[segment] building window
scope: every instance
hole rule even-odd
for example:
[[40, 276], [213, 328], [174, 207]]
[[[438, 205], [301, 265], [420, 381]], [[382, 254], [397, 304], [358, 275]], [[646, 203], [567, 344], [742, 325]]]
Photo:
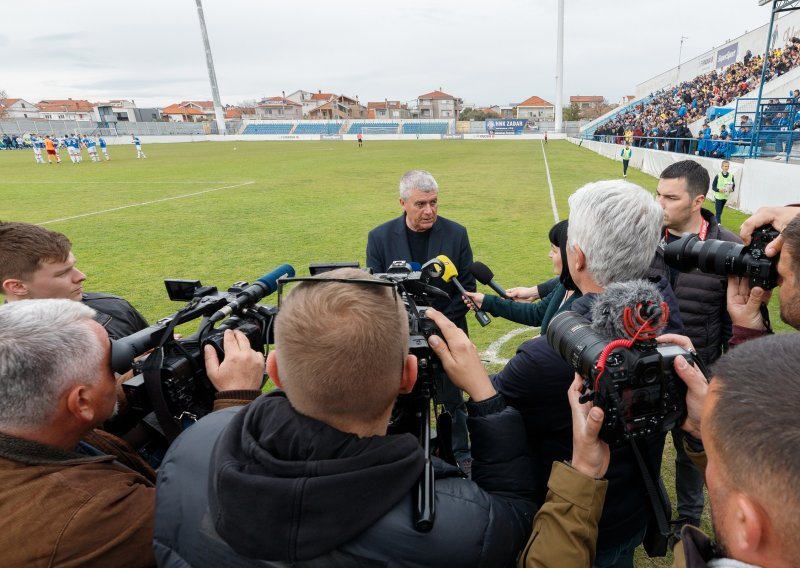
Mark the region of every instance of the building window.
[[65, 115], [63, 114], [59, 114], [58, 117], [60, 119], [64, 119], [65, 117]]

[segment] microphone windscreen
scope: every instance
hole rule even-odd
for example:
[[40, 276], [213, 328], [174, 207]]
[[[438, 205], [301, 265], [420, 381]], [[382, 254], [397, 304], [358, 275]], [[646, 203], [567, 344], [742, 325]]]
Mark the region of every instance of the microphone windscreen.
[[469, 270], [473, 275], [481, 284], [488, 285], [494, 279], [494, 275], [490, 268], [482, 262], [477, 261], [470, 265]]
[[627, 307], [635, 312], [637, 305], [650, 306], [660, 306], [663, 301], [663, 297], [655, 284], [646, 280], [632, 280], [632, 281], [610, 284], [602, 294], [598, 295], [592, 307], [592, 330], [608, 339], [630, 339], [631, 337], [624, 324], [624, 314]]
[[458, 276], [458, 271], [452, 262], [447, 256], [443, 255], [438, 255], [436, 258], [443, 262], [444, 268], [444, 272], [442, 275], [442, 279], [446, 282], [450, 282], [452, 278]]
[[274, 293], [277, 289], [277, 280], [282, 277], [295, 277], [295, 270], [290, 264], [283, 264], [256, 280], [267, 286], [269, 290], [266, 295]]

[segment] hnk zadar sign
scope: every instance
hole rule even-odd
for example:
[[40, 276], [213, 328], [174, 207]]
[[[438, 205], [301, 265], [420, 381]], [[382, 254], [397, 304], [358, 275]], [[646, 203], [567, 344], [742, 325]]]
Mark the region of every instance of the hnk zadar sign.
[[485, 122], [486, 131], [490, 133], [501, 134], [521, 134], [524, 130], [528, 121], [527, 119], [487, 119]]

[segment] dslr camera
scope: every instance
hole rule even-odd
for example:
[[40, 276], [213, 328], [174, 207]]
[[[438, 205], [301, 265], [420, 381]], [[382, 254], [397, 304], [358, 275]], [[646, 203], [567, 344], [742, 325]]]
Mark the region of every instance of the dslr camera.
[[[604, 410], [604, 420], [599, 437], [610, 445], [621, 445], [633, 439], [671, 430], [682, 421], [686, 414], [686, 386], [673, 370], [675, 357], [682, 355], [692, 364], [693, 355], [677, 345], [655, 343], [654, 334], [648, 337], [623, 340], [610, 339], [596, 331], [589, 320], [573, 311], [565, 311], [555, 316], [548, 326], [547, 341], [560, 356], [571, 365], [584, 380], [585, 389], [581, 402], [591, 401]], [[647, 320], [657, 314], [645, 314]]]
[[747, 246], [729, 241], [709, 240], [701, 241], [697, 234], [686, 235], [666, 245], [664, 255], [667, 265], [682, 272], [687, 272], [696, 268], [703, 272], [724, 276], [730, 275], [748, 277], [750, 288], [758, 286], [768, 291], [776, 286], [778, 277], [777, 266], [779, 256], [768, 258], [765, 252], [766, 246], [781, 234], [770, 225], [764, 225], [753, 231], [751, 244]]

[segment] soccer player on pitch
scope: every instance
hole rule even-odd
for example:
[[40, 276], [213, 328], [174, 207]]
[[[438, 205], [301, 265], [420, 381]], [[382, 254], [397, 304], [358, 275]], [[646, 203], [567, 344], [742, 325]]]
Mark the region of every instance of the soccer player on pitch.
[[137, 152], [137, 159], [141, 158], [145, 158], [146, 160], [146, 156], [143, 152], [141, 148], [141, 142], [139, 138], [133, 134], [131, 134], [132, 139], [132, 143], [135, 145]]

